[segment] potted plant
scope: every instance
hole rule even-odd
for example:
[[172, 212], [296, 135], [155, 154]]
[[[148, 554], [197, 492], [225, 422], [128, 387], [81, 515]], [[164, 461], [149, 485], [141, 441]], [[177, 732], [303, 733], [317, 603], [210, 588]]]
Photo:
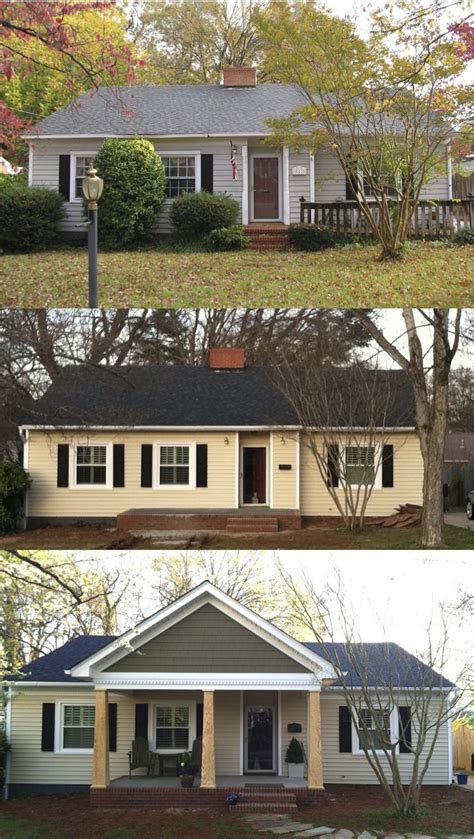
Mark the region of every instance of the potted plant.
[[290, 778], [304, 778], [304, 755], [301, 743], [294, 737], [293, 737], [288, 745], [286, 753], [286, 762], [288, 765], [288, 773]]
[[184, 752], [181, 758], [178, 772], [182, 788], [189, 788], [193, 787], [195, 775], [197, 775], [198, 767], [192, 764], [192, 752]]

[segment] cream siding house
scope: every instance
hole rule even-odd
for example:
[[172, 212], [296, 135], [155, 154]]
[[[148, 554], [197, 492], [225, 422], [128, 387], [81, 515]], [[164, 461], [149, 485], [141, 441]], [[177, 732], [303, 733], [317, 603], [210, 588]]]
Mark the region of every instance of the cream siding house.
[[[239, 221], [245, 225], [262, 222], [295, 223], [300, 222], [300, 199], [325, 203], [344, 202], [353, 199], [341, 166], [331, 149], [322, 147], [316, 155], [286, 146], [274, 148], [269, 143], [269, 119], [288, 117], [295, 108], [305, 103], [301, 94], [294, 86], [279, 84], [258, 84], [254, 68], [226, 68], [222, 85], [168, 85], [101, 89], [93, 96], [86, 95], [39, 122], [25, 137], [30, 146], [29, 165], [29, 184], [36, 186], [45, 186], [61, 192], [65, 200], [65, 215], [61, 224], [63, 232], [71, 237], [83, 235], [86, 229], [82, 209], [81, 181], [105, 139], [111, 137], [126, 138], [141, 136], [151, 140], [164, 163], [167, 176], [167, 198], [157, 221], [157, 234], [172, 233], [169, 211], [174, 197], [184, 191], [206, 191], [230, 194], [239, 204]], [[452, 198], [449, 151], [447, 146], [445, 170], [438, 172], [422, 191], [421, 199], [448, 200]]]
[[[374, 784], [378, 782], [359, 746], [359, 730], [351, 718], [331, 660], [344, 661], [344, 644], [302, 644], [206, 582], [149, 618], [119, 638], [79, 637], [24, 668], [22, 675], [8, 680], [7, 727], [11, 751], [8, 756], [7, 779], [9, 794], [54, 793], [91, 789], [94, 803], [110, 806], [118, 795], [123, 804], [129, 791], [145, 788], [155, 806], [166, 799], [166, 791], [178, 787], [177, 756], [201, 743], [200, 771], [193, 803], [201, 790], [223, 803], [223, 792], [257, 783], [278, 783], [298, 796], [322, 793], [326, 784]], [[395, 644], [363, 644], [373, 682], [382, 697], [386, 680], [397, 686], [387, 725], [397, 747], [403, 782], [408, 780], [413, 759], [412, 746], [417, 736], [416, 715], [410, 713], [415, 691], [431, 690], [430, 714], [436, 717], [453, 686]], [[449, 785], [452, 774], [448, 717], [442, 721], [424, 783], [432, 785]], [[146, 767], [129, 771], [128, 753], [136, 737], [144, 737], [155, 760], [153, 773], [146, 774]], [[290, 777], [285, 753], [292, 737], [299, 739], [304, 751], [304, 778]], [[357, 672], [347, 660], [350, 678], [357, 684]], [[433, 727], [424, 752], [432, 746]]]
[[[400, 503], [421, 504], [423, 471], [410, 382], [403, 371], [364, 371], [362, 381], [352, 368], [327, 370], [326, 390], [344, 391], [344, 413], [334, 414], [334, 429], [305, 428], [265, 367], [247, 366], [241, 349], [211, 349], [208, 367], [67, 368], [34, 406], [21, 428], [24, 445], [24, 463], [32, 482], [25, 501], [28, 526], [86, 521], [115, 523], [125, 529], [161, 528], [248, 529], [258, 521], [275, 529], [299, 528], [303, 519], [339, 516], [336, 501], [327, 488], [329, 481], [342, 505], [348, 480], [371, 488], [366, 514], [370, 517], [390, 514]], [[382, 413], [369, 416], [362, 384], [367, 378], [371, 389], [384, 393]], [[324, 465], [318, 467], [310, 442], [316, 445]], [[371, 464], [368, 475], [358, 464], [358, 459]], [[337, 468], [330, 466], [335, 450], [338, 456]]]

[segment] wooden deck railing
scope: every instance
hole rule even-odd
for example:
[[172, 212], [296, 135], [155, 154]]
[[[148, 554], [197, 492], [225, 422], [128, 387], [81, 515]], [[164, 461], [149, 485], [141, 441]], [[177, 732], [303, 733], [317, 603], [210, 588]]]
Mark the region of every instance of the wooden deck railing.
[[[440, 236], [448, 236], [457, 231], [464, 228], [474, 229], [474, 199], [465, 200], [421, 201], [417, 206], [412, 217], [410, 227], [410, 235], [419, 238], [436, 238]], [[307, 202], [303, 196], [300, 200], [300, 223], [317, 224], [332, 228], [339, 233], [351, 233], [365, 235], [370, 233], [369, 226], [357, 203], [348, 201], [331, 203]], [[379, 213], [379, 208], [375, 204], [372, 211], [376, 219]]]

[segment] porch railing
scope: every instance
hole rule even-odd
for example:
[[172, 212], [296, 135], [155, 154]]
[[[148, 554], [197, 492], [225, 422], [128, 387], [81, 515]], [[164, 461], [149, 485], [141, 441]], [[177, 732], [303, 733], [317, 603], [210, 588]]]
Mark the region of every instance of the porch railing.
[[[410, 231], [409, 235], [418, 238], [437, 238], [441, 236], [448, 236], [463, 228], [474, 229], [474, 199], [464, 200], [420, 201], [414, 211], [410, 224]], [[367, 221], [356, 201], [349, 201], [329, 203], [307, 202], [303, 196], [300, 200], [300, 223], [316, 224], [331, 228], [340, 234], [350, 233], [362, 235], [370, 235], [370, 229]], [[371, 209], [374, 219], [378, 221], [380, 211], [376, 204]]]

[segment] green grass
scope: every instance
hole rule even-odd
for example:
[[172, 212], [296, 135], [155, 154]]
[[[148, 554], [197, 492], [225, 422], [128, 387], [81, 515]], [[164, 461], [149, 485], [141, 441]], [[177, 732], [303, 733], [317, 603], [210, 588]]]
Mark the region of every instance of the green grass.
[[46, 825], [31, 824], [25, 820], [16, 818], [5, 814], [0, 814], [0, 836], [3, 839], [46, 839], [47, 836], [51, 839], [59, 839], [59, 834], [51, 831], [51, 827]]
[[[340, 248], [317, 253], [273, 252], [206, 253], [195, 249], [165, 247], [99, 255], [100, 304], [109, 307], [148, 306], [166, 307], [301, 306], [356, 307], [384, 307], [441, 305], [464, 306], [474, 305], [474, 290], [472, 281], [473, 247], [449, 247], [441, 243], [413, 243], [408, 246], [405, 260], [393, 263], [378, 263], [379, 248], [375, 246]], [[85, 306], [87, 302], [87, 254], [85, 248], [71, 248], [38, 254], [0, 256], [0, 305], [12, 307], [52, 307]]]

